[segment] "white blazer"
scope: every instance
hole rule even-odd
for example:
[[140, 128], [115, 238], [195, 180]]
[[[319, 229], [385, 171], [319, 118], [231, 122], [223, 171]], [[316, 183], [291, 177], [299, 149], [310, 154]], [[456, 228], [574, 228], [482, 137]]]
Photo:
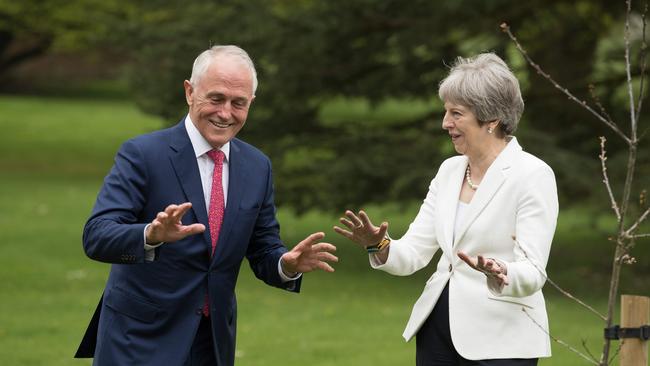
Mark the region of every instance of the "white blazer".
[[[374, 256], [369, 257], [372, 267], [396, 275], [410, 275], [428, 264], [438, 249], [443, 250], [435, 273], [429, 278], [420, 297], [415, 304], [403, 336], [408, 341], [416, 334], [433, 309], [445, 285], [449, 282], [449, 317], [452, 340], [457, 352], [466, 359], [523, 358], [549, 357], [551, 353], [549, 337], [540, 327], [548, 332], [548, 323], [542, 290], [546, 277], [545, 270], [556, 225], [558, 210], [556, 183], [552, 169], [541, 160], [524, 151], [513, 136], [508, 144], [488, 169], [467, 209], [460, 229], [454, 237], [454, 226], [460, 191], [468, 161], [467, 156], [455, 156], [443, 162], [416, 217], [403, 237], [392, 241], [387, 262], [380, 265]], [[479, 254], [500, 260], [506, 264], [509, 284], [502, 289], [489, 287], [485, 275], [471, 268], [456, 255], [459, 250], [474, 256]], [[514, 244], [513, 235], [520, 244]]]

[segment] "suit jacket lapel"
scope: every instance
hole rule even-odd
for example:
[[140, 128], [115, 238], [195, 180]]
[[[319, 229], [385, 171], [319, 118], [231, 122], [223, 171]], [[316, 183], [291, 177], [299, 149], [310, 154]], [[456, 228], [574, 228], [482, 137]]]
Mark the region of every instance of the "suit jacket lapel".
[[464, 155], [461, 161], [449, 175], [449, 179], [446, 183], [446, 189], [442, 190], [438, 193], [441, 194], [440, 206], [440, 212], [446, 213], [442, 219], [443, 225], [444, 239], [439, 241], [442, 248], [445, 253], [450, 253], [454, 242], [454, 229], [455, 219], [461, 187], [463, 183], [464, 176], [467, 163], [467, 159]]
[[195, 153], [183, 122], [181, 122], [175, 129], [170, 146], [171, 149], [170, 158], [178, 179], [188, 201], [192, 203], [192, 210], [199, 223], [205, 225], [206, 229], [203, 233], [203, 238], [209, 249], [210, 245], [210, 239], [207, 212], [199, 170]]
[[522, 150], [516, 139], [513, 136], [510, 141], [488, 169], [472, 199], [460, 230], [454, 241], [454, 247], [461, 240], [468, 229], [474, 221], [490, 201], [502, 185], [507, 177], [507, 173], [511, 166], [518, 152]]
[[240, 149], [235, 139], [230, 142], [230, 152], [228, 164], [229, 174], [229, 179], [227, 197], [227, 204], [215, 251], [212, 262], [212, 266], [218, 259], [223, 257], [223, 251], [227, 249], [228, 237], [232, 229], [235, 224], [238, 213], [246, 178], [244, 162], [241, 160]]

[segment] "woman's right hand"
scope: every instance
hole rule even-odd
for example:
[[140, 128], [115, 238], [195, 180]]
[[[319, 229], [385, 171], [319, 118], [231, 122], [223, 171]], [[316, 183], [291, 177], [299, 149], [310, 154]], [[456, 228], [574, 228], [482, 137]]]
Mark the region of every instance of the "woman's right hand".
[[388, 222], [384, 222], [378, 227], [373, 225], [366, 213], [362, 210], [358, 212], [358, 215], [349, 210], [345, 212], [345, 217], [340, 218], [340, 223], [349, 229], [347, 230], [343, 229], [337, 226], [334, 226], [334, 231], [339, 234], [355, 242], [365, 248], [379, 244], [386, 234], [388, 226]]

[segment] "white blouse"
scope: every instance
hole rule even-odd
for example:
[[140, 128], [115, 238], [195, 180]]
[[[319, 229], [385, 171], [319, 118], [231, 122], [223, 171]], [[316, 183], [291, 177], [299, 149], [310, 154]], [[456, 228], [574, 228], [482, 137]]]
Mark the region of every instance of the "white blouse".
[[459, 200], [457, 206], [454, 225], [454, 237], [453, 241], [455, 241], [455, 238], [460, 230], [465, 218], [469, 205], [469, 203], [466, 203]]

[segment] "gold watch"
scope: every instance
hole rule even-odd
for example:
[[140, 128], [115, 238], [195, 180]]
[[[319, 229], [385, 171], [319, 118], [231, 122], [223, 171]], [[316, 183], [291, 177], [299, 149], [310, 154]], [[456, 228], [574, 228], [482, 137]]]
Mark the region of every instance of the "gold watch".
[[391, 239], [386, 235], [378, 244], [371, 246], [366, 247], [367, 252], [370, 253], [374, 253], [378, 252], [382, 250], [390, 245]]

